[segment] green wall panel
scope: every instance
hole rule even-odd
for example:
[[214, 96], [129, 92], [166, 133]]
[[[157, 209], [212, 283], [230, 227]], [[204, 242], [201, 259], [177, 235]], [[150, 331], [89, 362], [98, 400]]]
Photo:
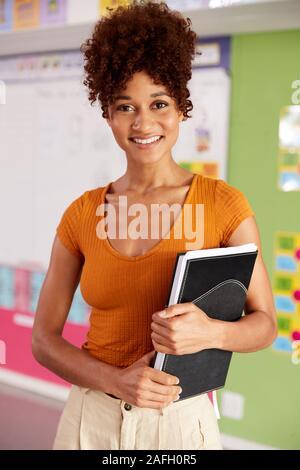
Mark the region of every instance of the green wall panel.
[[[300, 78], [300, 30], [279, 32], [239, 35], [232, 37], [232, 90], [228, 182], [242, 190], [248, 198], [255, 212], [261, 235], [264, 259], [272, 282], [273, 262], [273, 246], [275, 231], [289, 231], [300, 232], [300, 192], [283, 193], [277, 186], [278, 130], [280, 108], [292, 104], [292, 82]], [[283, 449], [300, 449], [300, 365], [291, 364], [291, 353], [281, 353], [270, 348], [254, 353], [234, 354], [225, 390], [239, 393], [245, 397], [244, 417], [241, 421], [223, 417], [220, 421], [220, 430], [227, 434]], [[223, 391], [218, 394], [220, 400]]]

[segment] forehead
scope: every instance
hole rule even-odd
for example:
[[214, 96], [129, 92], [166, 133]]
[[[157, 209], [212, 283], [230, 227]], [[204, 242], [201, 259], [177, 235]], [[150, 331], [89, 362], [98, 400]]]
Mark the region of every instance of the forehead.
[[[157, 91], [159, 92], [151, 93], [149, 96], [149, 98], [153, 98], [163, 96], [170, 96], [167, 92], [161, 91]], [[124, 95], [126, 94], [121, 94], [116, 96], [116, 101], [121, 100], [130, 100], [134, 98], [134, 96]]]
[[143, 72], [136, 72], [127, 82], [124, 88], [117, 93], [117, 99], [130, 99], [134, 96], [153, 97], [168, 95], [168, 91], [166, 87], [159, 83], [154, 83], [154, 80], [147, 73]]

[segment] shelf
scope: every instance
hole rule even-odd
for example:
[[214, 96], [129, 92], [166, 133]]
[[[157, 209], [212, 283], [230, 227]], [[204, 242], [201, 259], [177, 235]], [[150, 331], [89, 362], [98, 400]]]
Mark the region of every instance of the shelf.
[[[276, 0], [246, 5], [236, 5], [229, 7], [188, 11], [182, 13], [191, 19], [194, 31], [201, 37], [207, 37], [229, 35], [233, 34], [296, 29], [300, 29], [300, 0]], [[41, 29], [21, 31], [0, 32], [0, 56], [14, 55], [18, 54], [77, 49], [90, 36], [94, 23], [81, 23], [83, 24], [59, 25]]]

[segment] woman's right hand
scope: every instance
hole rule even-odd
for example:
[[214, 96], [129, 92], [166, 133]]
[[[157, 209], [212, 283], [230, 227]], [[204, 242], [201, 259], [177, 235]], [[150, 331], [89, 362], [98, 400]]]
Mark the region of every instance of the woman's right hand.
[[151, 361], [156, 351], [151, 351], [128, 367], [123, 369], [117, 369], [113, 380], [112, 394], [133, 405], [138, 407], [160, 409], [167, 406], [174, 401], [178, 399], [181, 392], [181, 388], [178, 384], [180, 379], [163, 371], [155, 369], [150, 366]]

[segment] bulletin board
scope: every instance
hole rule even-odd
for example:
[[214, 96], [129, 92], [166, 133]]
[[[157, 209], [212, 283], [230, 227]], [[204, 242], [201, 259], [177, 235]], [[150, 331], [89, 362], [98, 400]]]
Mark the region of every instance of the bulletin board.
[[[6, 85], [5, 105], [0, 106], [0, 120], [1, 136], [0, 211], [2, 218], [0, 253], [0, 340], [6, 344], [6, 361], [0, 365], [0, 379], [58, 397], [64, 396], [69, 384], [36, 363], [31, 352], [31, 331], [40, 290], [48, 267], [52, 245], [57, 225], [66, 207], [84, 191], [103, 186], [121, 176], [126, 170], [126, 158], [114, 139], [110, 128], [102, 117], [100, 106], [91, 107], [87, 97], [87, 91], [83, 85], [83, 66], [81, 53], [74, 51], [62, 52], [11, 57], [0, 60], [0, 78]], [[182, 124], [182, 130], [173, 152], [174, 159], [181, 165], [188, 167], [195, 172], [207, 172], [210, 163], [216, 165], [221, 175], [225, 177], [227, 153], [227, 134], [230, 86], [228, 72], [218, 60], [209, 68], [204, 61], [193, 69], [193, 76], [190, 84], [191, 98], [194, 104], [193, 118]], [[84, 341], [88, 326], [90, 307], [85, 304], [78, 286], [65, 327], [64, 336], [72, 343], [79, 347]], [[207, 146], [198, 150], [200, 139], [202, 146], [205, 139]]]

